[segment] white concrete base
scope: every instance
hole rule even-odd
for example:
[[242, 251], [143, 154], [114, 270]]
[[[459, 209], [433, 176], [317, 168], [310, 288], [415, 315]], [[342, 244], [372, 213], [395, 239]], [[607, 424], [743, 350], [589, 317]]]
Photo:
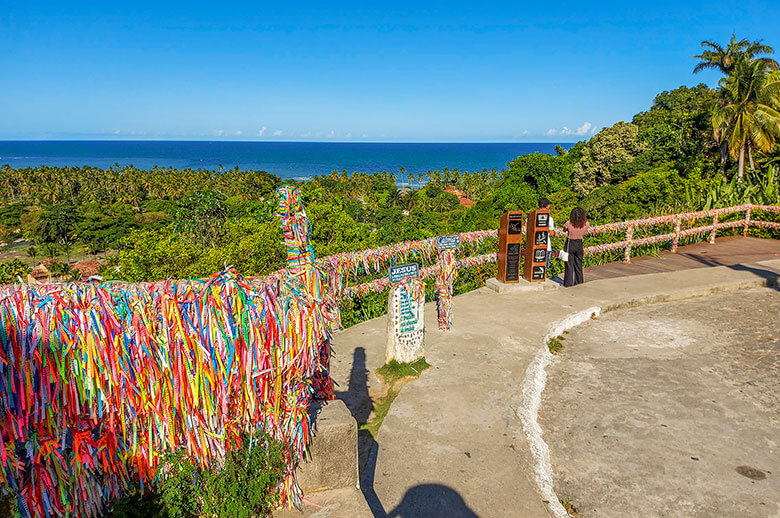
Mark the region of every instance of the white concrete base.
[[556, 289], [560, 287], [559, 284], [549, 279], [541, 282], [530, 282], [521, 277], [517, 283], [503, 283], [494, 278], [490, 278], [485, 282], [485, 287], [499, 294], [506, 293], [529, 292]]

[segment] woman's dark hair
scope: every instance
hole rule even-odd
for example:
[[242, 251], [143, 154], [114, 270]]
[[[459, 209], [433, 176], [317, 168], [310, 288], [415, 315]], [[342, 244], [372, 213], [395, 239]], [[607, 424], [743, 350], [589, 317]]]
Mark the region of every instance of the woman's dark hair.
[[587, 223], [587, 218], [585, 210], [580, 207], [575, 207], [571, 212], [570, 217], [570, 221], [573, 227], [577, 228], [581, 228]]

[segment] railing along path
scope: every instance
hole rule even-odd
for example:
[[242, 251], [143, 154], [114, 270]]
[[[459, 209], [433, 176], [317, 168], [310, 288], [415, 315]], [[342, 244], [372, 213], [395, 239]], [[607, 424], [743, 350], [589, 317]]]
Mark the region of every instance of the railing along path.
[[[624, 249], [624, 261], [629, 263], [634, 247], [667, 242], [672, 242], [671, 251], [676, 252], [680, 239], [707, 233], [707, 240], [713, 244], [719, 230], [741, 227], [745, 236], [750, 227], [780, 229], [780, 222], [763, 221], [752, 219], [752, 214], [757, 211], [780, 213], [780, 206], [745, 204], [737, 206], [631, 220], [592, 226], [587, 235], [595, 236], [624, 231], [626, 237], [622, 240], [589, 246], [584, 249], [584, 254], [589, 255]], [[334, 303], [366, 294], [385, 291], [392, 285], [387, 275], [368, 281], [348, 285], [349, 277], [356, 278], [361, 274], [378, 273], [389, 266], [407, 261], [411, 258], [431, 261], [436, 253], [436, 238], [408, 241], [377, 248], [333, 255], [317, 260], [316, 264], [332, 272], [331, 293]], [[436, 292], [439, 299], [445, 299], [445, 304], [439, 304], [439, 328], [448, 329], [452, 315], [446, 299], [451, 297], [455, 275], [443, 275], [445, 254], [439, 253], [434, 264], [421, 268], [420, 278], [436, 277]], [[464, 256], [454, 261], [455, 270], [459, 269], [497, 262], [497, 253]], [[462, 243], [460, 250], [465, 250], [464, 243], [475, 247], [486, 239], [498, 237], [498, 230], [484, 230], [458, 234]], [[673, 231], [639, 237], [635, 237], [638, 230], [673, 223]], [[744, 212], [744, 217], [733, 221], [718, 221], [727, 216]], [[686, 224], [695, 224], [702, 219], [711, 219], [711, 223], [684, 229]], [[442, 314], [445, 310], [450, 314]]]

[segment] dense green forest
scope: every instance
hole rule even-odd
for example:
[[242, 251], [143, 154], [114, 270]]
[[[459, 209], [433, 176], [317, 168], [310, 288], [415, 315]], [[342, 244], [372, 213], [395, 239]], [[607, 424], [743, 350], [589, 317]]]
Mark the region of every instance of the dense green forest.
[[[562, 224], [573, 206], [582, 205], [595, 223], [747, 202], [780, 204], [780, 148], [780, 73], [769, 46], [734, 38], [724, 47], [706, 41], [696, 69], [717, 68], [724, 75], [716, 90], [702, 84], [659, 93], [648, 110], [635, 115], [630, 122], [619, 122], [566, 150], [558, 147], [556, 156], [536, 153], [515, 158], [502, 171], [461, 171], [453, 169], [416, 174], [403, 171], [370, 173], [340, 171], [299, 183], [313, 227], [313, 243], [318, 256], [460, 231], [495, 228], [503, 211], [535, 209], [539, 195], [550, 198], [556, 221]], [[0, 267], [0, 281], [11, 282], [30, 265], [46, 257], [61, 257], [66, 264], [76, 257], [99, 256], [104, 263], [103, 276], [133, 281], [206, 276], [230, 264], [246, 275], [264, 274], [284, 266], [285, 258], [273, 191], [282, 184], [280, 178], [262, 171], [214, 171], [161, 168], [145, 171], [119, 166], [109, 169], [44, 167], [22, 169], [0, 168], [0, 239], [22, 259]], [[476, 203], [464, 209], [455, 194], [444, 191], [454, 186]]]

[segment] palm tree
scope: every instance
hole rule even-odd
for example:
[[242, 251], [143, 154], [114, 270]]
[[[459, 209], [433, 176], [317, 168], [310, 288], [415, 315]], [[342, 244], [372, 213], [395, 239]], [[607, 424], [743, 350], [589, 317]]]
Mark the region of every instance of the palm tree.
[[740, 61], [756, 61], [773, 70], [779, 70], [778, 63], [773, 59], [766, 57], [757, 57], [757, 56], [774, 54], [774, 50], [771, 46], [762, 44], [760, 40], [751, 42], [747, 39], [737, 40], [734, 34], [725, 49], [714, 41], [702, 41], [701, 46], [707, 50], [693, 57], [700, 60], [693, 70], [694, 74], [706, 69], [718, 69], [725, 75], [730, 75]]
[[399, 206], [402, 200], [401, 190], [397, 188], [392, 188], [389, 193], [388, 202], [391, 207], [395, 207]]
[[737, 62], [729, 76], [721, 80], [720, 103], [714, 108], [712, 120], [714, 135], [718, 142], [725, 145], [732, 158], [738, 159], [738, 182], [743, 180], [745, 155], [748, 155], [751, 169], [755, 169], [753, 158], [753, 151], [771, 152], [780, 134], [780, 72], [769, 71], [765, 63], [759, 60]]

